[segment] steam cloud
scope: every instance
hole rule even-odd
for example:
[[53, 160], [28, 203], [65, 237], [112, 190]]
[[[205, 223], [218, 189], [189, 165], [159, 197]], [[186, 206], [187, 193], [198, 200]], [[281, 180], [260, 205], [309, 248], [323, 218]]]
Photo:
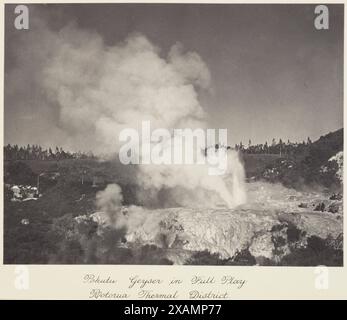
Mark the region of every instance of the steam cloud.
[[[19, 87], [27, 88], [21, 79], [19, 71], [31, 74], [31, 83], [36, 93], [36, 103], [42, 116], [58, 118], [56, 125], [46, 130], [54, 130], [56, 143], [74, 150], [91, 150], [97, 153], [117, 153], [120, 147], [118, 139], [119, 133], [124, 128], [140, 129], [141, 121], [149, 119], [152, 128], [206, 128], [206, 115], [198, 100], [198, 90], [208, 89], [211, 81], [209, 70], [199, 55], [193, 52], [186, 52], [180, 43], [173, 44], [165, 58], [161, 51], [143, 35], [138, 33], [131, 34], [123, 41], [112, 46], [106, 45], [99, 34], [79, 29], [75, 24], [70, 24], [58, 31], [52, 31], [42, 19], [31, 23], [31, 29], [36, 29], [18, 41], [26, 50], [17, 55], [17, 67], [7, 78], [10, 88]], [[222, 203], [230, 207], [243, 203], [245, 199], [243, 183], [244, 175], [243, 168], [235, 151], [229, 153], [229, 171], [225, 178], [207, 175], [206, 166], [162, 166], [148, 165], [140, 166], [135, 180], [142, 191], [137, 195], [147, 206], [156, 201], [156, 205], [213, 206]], [[99, 207], [109, 212], [118, 210], [122, 200], [120, 189], [113, 185], [103, 192], [98, 194], [97, 202]]]

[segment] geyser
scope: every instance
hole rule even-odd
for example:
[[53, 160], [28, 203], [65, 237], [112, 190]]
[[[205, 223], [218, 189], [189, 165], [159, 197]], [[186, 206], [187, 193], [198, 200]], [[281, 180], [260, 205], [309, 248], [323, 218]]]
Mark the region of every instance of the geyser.
[[[149, 120], [153, 129], [162, 128], [207, 128], [206, 114], [198, 100], [198, 91], [209, 89], [211, 81], [210, 72], [201, 57], [196, 52], [186, 52], [180, 43], [173, 44], [168, 53], [164, 54], [142, 34], [134, 33], [122, 41], [111, 45], [105, 44], [103, 38], [96, 32], [82, 29], [71, 23], [59, 30], [54, 30], [43, 20], [37, 19], [38, 13], [31, 22], [31, 26], [35, 31], [24, 36], [18, 35], [18, 42], [23, 42], [23, 46], [35, 43], [25, 55], [18, 55], [16, 62], [18, 66], [8, 77], [9, 83], [15, 83], [18, 70], [31, 70], [31, 62], [35, 61], [37, 68], [30, 74], [38, 89], [36, 105], [45, 106], [45, 111], [42, 115], [59, 113], [52, 124], [52, 117], [47, 117], [57, 144], [69, 149], [118, 154], [120, 146], [118, 139], [119, 134], [123, 128], [139, 128], [143, 120]], [[141, 190], [137, 195], [147, 206], [157, 200], [158, 205], [171, 206], [202, 206], [213, 207], [222, 203], [230, 208], [245, 202], [244, 179], [244, 172], [236, 151], [229, 150], [227, 171], [224, 176], [208, 176], [205, 166], [149, 165], [139, 165], [136, 176], [129, 177], [129, 182], [138, 184]], [[120, 199], [118, 190], [114, 189], [116, 199]]]

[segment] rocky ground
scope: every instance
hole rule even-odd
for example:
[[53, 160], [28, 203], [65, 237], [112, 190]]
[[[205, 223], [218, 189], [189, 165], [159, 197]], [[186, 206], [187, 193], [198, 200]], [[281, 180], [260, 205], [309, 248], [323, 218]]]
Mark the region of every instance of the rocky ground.
[[[128, 208], [124, 214], [124, 218], [128, 223], [128, 230], [126, 236], [126, 246], [133, 246], [154, 245], [167, 251], [166, 257], [176, 264], [192, 263], [194, 259], [194, 254], [203, 252], [222, 261], [226, 261], [230, 263], [242, 253], [246, 253], [252, 258], [253, 264], [266, 264], [273, 265], [284, 264], [293, 253], [299, 252], [302, 262], [296, 260], [296, 264], [310, 264], [311, 257], [304, 257], [317, 250], [329, 250], [328, 256], [319, 258], [328, 260], [320, 262], [327, 264], [339, 265], [342, 261], [336, 256], [341, 253], [343, 228], [342, 217], [342, 197], [338, 194], [331, 195], [314, 192], [299, 192], [279, 185], [260, 182], [247, 184], [249, 197], [248, 203], [232, 210], [224, 208], [204, 209], [175, 208], [152, 210], [147, 210], [136, 207]], [[131, 221], [138, 221], [138, 216], [147, 217], [135, 225]], [[249, 259], [244, 263], [248, 264]]]

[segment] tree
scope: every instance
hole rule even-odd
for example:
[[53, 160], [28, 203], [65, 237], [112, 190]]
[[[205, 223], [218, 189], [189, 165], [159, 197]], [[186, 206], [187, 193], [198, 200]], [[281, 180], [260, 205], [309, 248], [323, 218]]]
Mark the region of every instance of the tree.
[[242, 140], [239, 145], [239, 149], [242, 150], [243, 150], [244, 146], [243, 147]]
[[281, 157], [282, 155], [282, 148], [283, 142], [281, 138], [279, 141], [279, 151]]

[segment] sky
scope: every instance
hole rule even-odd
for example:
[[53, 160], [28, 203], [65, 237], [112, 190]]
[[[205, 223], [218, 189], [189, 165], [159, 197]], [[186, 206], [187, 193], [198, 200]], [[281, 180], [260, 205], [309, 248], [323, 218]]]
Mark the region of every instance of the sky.
[[[37, 73], [38, 68], [46, 68], [50, 61], [56, 61], [56, 53], [61, 47], [49, 51], [61, 36], [61, 31], [72, 21], [74, 30], [82, 31], [87, 44], [92, 36], [99, 48], [99, 39], [103, 44], [103, 48], [116, 47], [131, 35], [139, 33], [158, 49], [158, 56], [166, 59], [178, 41], [185, 51], [197, 53], [195, 66], [199, 65], [199, 70], [183, 76], [182, 81], [195, 77], [203, 78], [202, 73], [208, 69], [208, 86], [196, 85], [195, 91], [210, 128], [227, 128], [229, 145], [240, 142], [247, 144], [249, 139], [254, 143], [270, 142], [272, 138], [295, 141], [305, 140], [309, 137], [314, 140], [327, 133], [343, 127], [343, 5], [329, 5], [329, 30], [316, 30], [314, 26], [314, 5], [235, 5], [184, 5], [97, 4], [93, 5], [29, 5], [30, 30], [15, 30], [13, 22], [15, 17], [13, 5], [6, 5], [5, 28], [5, 143], [55, 145], [64, 145], [66, 131], [72, 136], [78, 125], [67, 127], [67, 120], [61, 124], [65, 109], [61, 102], [47, 97], [49, 79], [41, 86], [45, 73]], [[89, 51], [89, 47], [79, 43], [79, 49]], [[68, 45], [73, 47], [73, 40], [69, 39]], [[42, 57], [36, 51], [42, 47]], [[87, 54], [81, 51], [81, 57]], [[185, 61], [189, 60], [189, 56], [185, 56]], [[50, 29], [49, 34], [43, 29]]]

